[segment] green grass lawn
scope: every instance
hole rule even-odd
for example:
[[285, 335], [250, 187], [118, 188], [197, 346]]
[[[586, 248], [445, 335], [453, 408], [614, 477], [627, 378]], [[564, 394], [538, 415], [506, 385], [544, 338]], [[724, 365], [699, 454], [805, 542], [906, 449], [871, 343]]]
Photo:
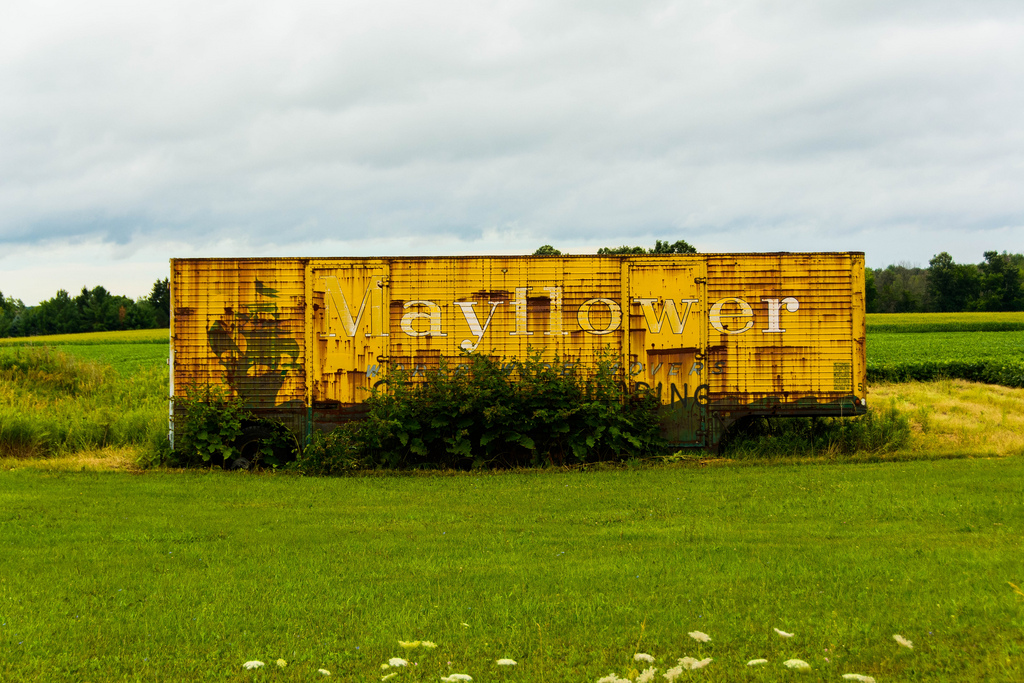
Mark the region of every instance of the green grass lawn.
[[[612, 671], [628, 677], [635, 651], [656, 656], [659, 675], [683, 656], [715, 659], [704, 671], [683, 674], [680, 680], [840, 680], [843, 673], [869, 674], [881, 681], [1007, 681], [1024, 679], [1024, 599], [1007, 582], [1024, 587], [1024, 459], [929, 461], [852, 466], [726, 466], [439, 476], [391, 476], [327, 479], [224, 473], [50, 473], [30, 470], [0, 471], [0, 680], [181, 681], [312, 680], [323, 667], [337, 680], [375, 680], [396, 671], [395, 680], [437, 681], [453, 672], [470, 674], [474, 681], [594, 681]], [[810, 662], [812, 672], [798, 676], [780, 664], [791, 657]], [[402, 650], [398, 640], [437, 642], [437, 650]], [[381, 671], [381, 663], [400, 656], [417, 665]], [[262, 671], [244, 671], [241, 664], [254, 658], [268, 663]], [[686, 634], [698, 629], [712, 640], [701, 645]], [[913, 641], [912, 651], [896, 644], [893, 633]], [[744, 664], [761, 656], [770, 662], [758, 670]], [[499, 668], [494, 660], [507, 657], [519, 665]], [[772, 628], [796, 634], [784, 640]]]

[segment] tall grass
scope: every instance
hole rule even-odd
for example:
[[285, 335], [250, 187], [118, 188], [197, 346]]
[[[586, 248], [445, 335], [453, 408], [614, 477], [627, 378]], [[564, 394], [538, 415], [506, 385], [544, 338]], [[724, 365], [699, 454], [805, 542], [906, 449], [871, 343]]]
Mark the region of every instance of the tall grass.
[[132, 445], [154, 447], [166, 436], [166, 369], [156, 365], [141, 365], [128, 375], [117, 372], [111, 366], [78, 358], [70, 354], [47, 347], [0, 348], [0, 457], [45, 457], [107, 447]]

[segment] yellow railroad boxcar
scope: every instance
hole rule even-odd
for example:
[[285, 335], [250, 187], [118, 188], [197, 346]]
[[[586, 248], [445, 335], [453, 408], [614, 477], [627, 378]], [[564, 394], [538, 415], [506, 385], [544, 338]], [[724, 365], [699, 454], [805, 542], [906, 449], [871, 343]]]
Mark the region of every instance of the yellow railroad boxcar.
[[631, 389], [654, 391], [660, 396], [663, 434], [674, 446], [715, 447], [729, 424], [746, 415], [851, 416], [866, 412], [864, 253], [751, 253], [654, 256], [514, 256], [456, 257], [178, 259], [171, 260], [172, 396], [183, 396], [188, 387], [226, 387], [258, 415], [280, 420], [301, 437], [361, 416], [367, 393], [397, 368], [415, 379], [438, 367], [443, 357], [451, 368], [465, 361], [465, 352], [475, 352], [511, 360], [536, 352], [570, 361], [584, 371], [609, 356]]

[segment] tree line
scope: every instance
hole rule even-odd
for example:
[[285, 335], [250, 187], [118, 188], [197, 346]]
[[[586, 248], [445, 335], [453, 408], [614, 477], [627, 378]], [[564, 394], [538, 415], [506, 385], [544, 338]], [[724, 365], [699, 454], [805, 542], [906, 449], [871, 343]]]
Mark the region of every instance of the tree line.
[[21, 300], [6, 298], [0, 291], [0, 337], [23, 337], [40, 335], [164, 328], [169, 326], [170, 312], [169, 279], [155, 281], [150, 296], [134, 300], [128, 297], [112, 294], [100, 285], [91, 289], [83, 288], [79, 295], [73, 297], [65, 290], [59, 290], [54, 297], [35, 306], [25, 306]]
[[913, 267], [903, 264], [876, 269], [866, 268], [866, 308], [869, 313], [1000, 311], [1024, 311], [1024, 254], [1010, 254], [1006, 252], [986, 251], [982, 262], [975, 264], [957, 264], [947, 252], [942, 252], [930, 259], [928, 268]]

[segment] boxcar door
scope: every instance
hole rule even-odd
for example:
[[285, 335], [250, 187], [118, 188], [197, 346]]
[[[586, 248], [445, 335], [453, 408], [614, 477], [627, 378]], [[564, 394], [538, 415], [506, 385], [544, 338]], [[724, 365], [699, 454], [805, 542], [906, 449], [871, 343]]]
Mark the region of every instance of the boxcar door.
[[369, 390], [383, 376], [383, 365], [387, 354], [389, 334], [387, 314], [389, 298], [389, 266], [384, 260], [354, 260], [314, 261], [310, 263], [307, 281], [311, 290], [312, 309], [310, 318], [311, 346], [314, 350], [310, 381], [312, 407], [327, 407], [335, 403], [349, 405], [364, 402]]
[[630, 376], [635, 388], [652, 391], [659, 396], [663, 436], [676, 446], [704, 446], [707, 431], [708, 369], [704, 356], [706, 345], [706, 260], [698, 256], [663, 256], [630, 260], [628, 279], [630, 297], [629, 334]]

